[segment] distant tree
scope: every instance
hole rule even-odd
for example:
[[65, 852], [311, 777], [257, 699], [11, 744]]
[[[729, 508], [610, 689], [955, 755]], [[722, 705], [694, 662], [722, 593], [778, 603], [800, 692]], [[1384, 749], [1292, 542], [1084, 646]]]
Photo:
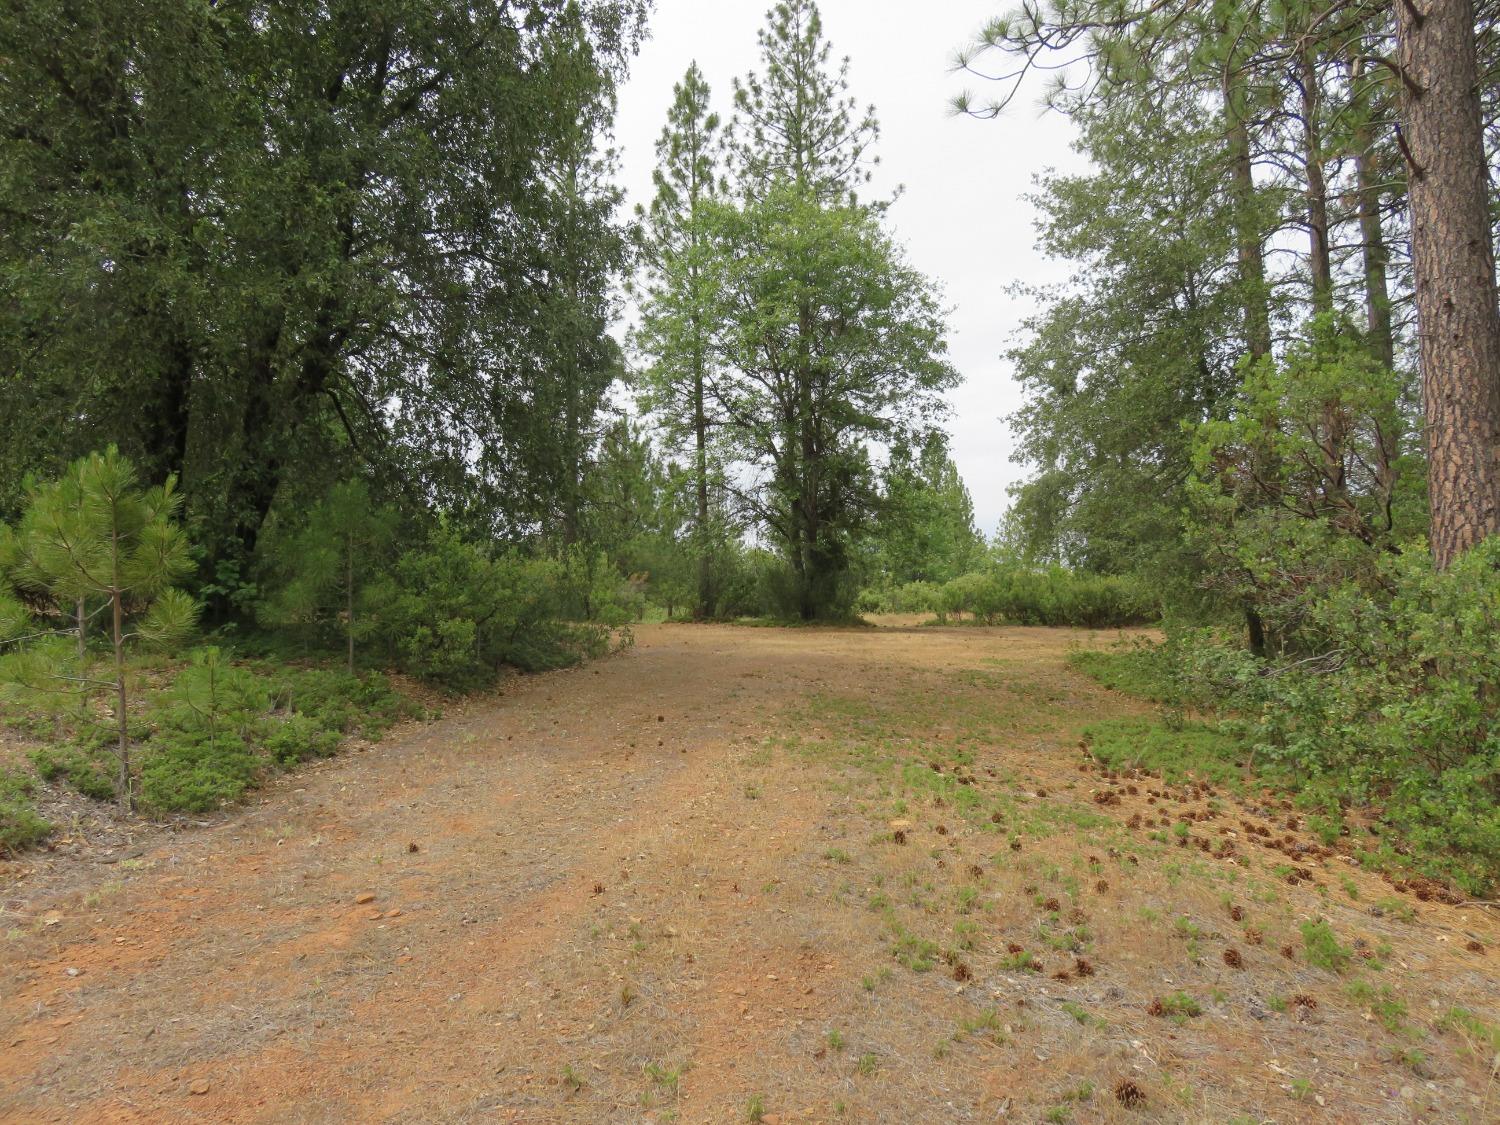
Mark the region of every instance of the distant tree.
[[[70, 668], [54, 652], [52, 661], [12, 663], [12, 673], [24, 679], [54, 680], [108, 689], [113, 698], [119, 798], [128, 808], [132, 805], [127, 648], [135, 638], [162, 645], [185, 634], [193, 625], [198, 608], [189, 596], [174, 586], [192, 571], [187, 539], [175, 520], [182, 501], [170, 476], [163, 486], [140, 489], [134, 467], [113, 447], [75, 462], [56, 484], [36, 488], [8, 550], [16, 576], [25, 585], [46, 591], [64, 606], [96, 600], [108, 607], [112, 678], [103, 679], [80, 660]], [[14, 631], [16, 615], [8, 613]]]
[[713, 522], [710, 502], [720, 470], [711, 447], [711, 429], [717, 420], [709, 418], [706, 382], [709, 375], [713, 315], [708, 257], [713, 248], [705, 220], [705, 204], [719, 196], [720, 119], [710, 108], [710, 89], [695, 62], [675, 89], [667, 123], [657, 144], [656, 194], [648, 210], [643, 209], [645, 261], [648, 275], [636, 345], [650, 356], [644, 376], [644, 405], [662, 419], [667, 438], [677, 444], [686, 436], [691, 442], [695, 516], [693, 535], [697, 574], [695, 617], [712, 617], [715, 609], [712, 557]]
[[265, 611], [268, 623], [285, 625], [302, 623], [323, 627], [335, 626], [345, 639], [347, 670], [354, 672], [356, 640], [373, 632], [376, 623], [368, 618], [365, 593], [381, 575], [397, 529], [397, 513], [390, 507], [376, 504], [365, 481], [358, 480], [336, 484], [322, 501], [315, 505], [300, 528], [274, 540], [268, 552], [270, 567], [280, 579], [280, 589], [270, 598]]
[[877, 559], [884, 579], [895, 586], [915, 581], [945, 582], [970, 570], [980, 562], [986, 545], [975, 527], [972, 499], [948, 451], [946, 436], [936, 429], [928, 434], [915, 454], [909, 445], [897, 444], [881, 474], [881, 499], [874, 531]]
[[871, 442], [893, 443], [919, 430], [940, 410], [939, 393], [958, 378], [945, 359], [945, 318], [932, 284], [908, 264], [881, 224], [882, 208], [858, 202], [856, 189], [867, 181], [876, 125], [872, 114], [857, 115], [847, 91], [846, 65], [833, 72], [817, 6], [809, 0], [787, 0], [773, 8], [760, 38], [762, 69], [737, 85], [733, 168], [740, 202], [707, 204], [713, 239], [708, 291], [714, 302], [714, 360], [707, 394], [723, 424], [725, 446], [740, 468], [729, 478], [740, 499], [777, 544], [792, 571], [794, 611], [806, 619], [844, 612], [853, 593], [849, 580], [854, 539], [875, 510], [878, 492], [868, 450]]

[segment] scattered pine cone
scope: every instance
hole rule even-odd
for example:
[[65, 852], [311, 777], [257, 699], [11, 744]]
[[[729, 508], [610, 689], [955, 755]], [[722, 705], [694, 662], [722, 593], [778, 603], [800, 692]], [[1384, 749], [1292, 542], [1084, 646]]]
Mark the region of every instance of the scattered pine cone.
[[1109, 883], [1105, 880], [1101, 879], [1096, 882], [1095, 887], [1096, 893], [1101, 894], [1105, 894], [1109, 889]]
[[1146, 1096], [1143, 1090], [1130, 1079], [1121, 1079], [1114, 1085], [1114, 1094], [1118, 1102], [1127, 1108], [1135, 1108], [1145, 1104]]
[[1147, 1006], [1147, 1013], [1154, 1017], [1161, 1017], [1165, 1015], [1165, 1009], [1160, 999], [1155, 999]]
[[1263, 943], [1263, 935], [1258, 928], [1250, 927], [1245, 930], [1244, 936], [1247, 943], [1254, 945], [1259, 945]]
[[1233, 969], [1241, 969], [1243, 966], [1243, 957], [1237, 949], [1231, 947], [1225, 949], [1223, 953], [1223, 960], [1226, 965]]
[[1082, 977], [1090, 977], [1094, 975], [1095, 969], [1089, 961], [1083, 958], [1077, 958], [1075, 961], [1075, 971], [1077, 976]]
[[1485, 948], [1483, 944], [1476, 940], [1470, 940], [1465, 947], [1467, 951], [1481, 955], [1485, 953]]

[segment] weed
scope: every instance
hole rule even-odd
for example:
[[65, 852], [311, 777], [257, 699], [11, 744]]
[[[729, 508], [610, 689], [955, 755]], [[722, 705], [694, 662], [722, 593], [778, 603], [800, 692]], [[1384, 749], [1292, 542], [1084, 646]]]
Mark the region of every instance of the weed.
[[862, 1076], [869, 1076], [874, 1074], [878, 1068], [880, 1062], [875, 1054], [866, 1052], [859, 1057], [856, 1063], [856, 1072]]
[[838, 1028], [833, 1028], [828, 1031], [825, 1037], [828, 1047], [837, 1052], [842, 1051], [846, 1045], [846, 1041], [842, 1032]]
[[753, 1123], [763, 1122], [765, 1118], [764, 1100], [762, 1095], [756, 1094], [750, 1097], [747, 1103], [745, 1112], [746, 1120]]
[[1326, 921], [1307, 921], [1301, 925], [1305, 956], [1310, 965], [1335, 972], [1341, 972], [1346, 968], [1353, 956], [1349, 949], [1338, 942], [1336, 936]]

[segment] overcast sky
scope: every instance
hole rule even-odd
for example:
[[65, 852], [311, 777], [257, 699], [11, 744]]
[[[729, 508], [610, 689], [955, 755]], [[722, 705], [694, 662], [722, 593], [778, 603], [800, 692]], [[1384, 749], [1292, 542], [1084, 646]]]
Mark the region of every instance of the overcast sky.
[[[966, 382], [950, 395], [953, 411], [949, 424], [955, 458], [973, 496], [980, 529], [991, 534], [1007, 504], [1006, 489], [1023, 471], [1009, 460], [1013, 439], [1002, 419], [1020, 400], [1009, 366], [1001, 356], [1027, 310], [1005, 293], [1012, 281], [1047, 282], [1063, 279], [1064, 267], [1044, 259], [1034, 247], [1033, 208], [1020, 197], [1031, 189], [1033, 175], [1046, 168], [1079, 169], [1084, 163], [1071, 149], [1072, 130], [1063, 118], [1037, 109], [1038, 89], [1028, 90], [1006, 116], [992, 123], [953, 117], [947, 107], [952, 95], [976, 82], [950, 73], [952, 55], [991, 17], [1010, 5], [1008, 0], [821, 0], [824, 28], [837, 56], [849, 55], [852, 92], [861, 104], [874, 103], [882, 129], [874, 189], [882, 195], [903, 184], [906, 190], [891, 212], [891, 221], [917, 267], [941, 283], [951, 306], [951, 357]], [[673, 86], [695, 58], [712, 86], [716, 108], [727, 120], [731, 110], [731, 80], [758, 66], [756, 36], [772, 0], [656, 0], [650, 35], [621, 94], [616, 129], [629, 205], [650, 200], [653, 148], [671, 102]]]

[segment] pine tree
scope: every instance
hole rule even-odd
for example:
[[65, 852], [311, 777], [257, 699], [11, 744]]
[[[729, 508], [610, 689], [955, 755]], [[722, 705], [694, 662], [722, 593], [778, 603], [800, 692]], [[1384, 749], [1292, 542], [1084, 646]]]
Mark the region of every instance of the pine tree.
[[113, 678], [103, 679], [81, 662], [71, 671], [52, 664], [41, 677], [108, 689], [113, 698], [119, 798], [126, 807], [132, 806], [127, 649], [136, 638], [162, 645], [190, 630], [198, 610], [193, 600], [174, 586], [192, 571], [186, 538], [174, 519], [182, 503], [173, 478], [154, 488], [140, 489], [134, 467], [114, 446], [75, 462], [57, 484], [35, 489], [11, 549], [19, 581], [47, 592], [64, 605], [100, 601], [108, 609]]
[[358, 480], [337, 484], [310, 512], [303, 527], [275, 542], [270, 552], [273, 565], [284, 581], [279, 591], [270, 599], [265, 613], [274, 624], [308, 623], [325, 627], [335, 623], [345, 642], [347, 671], [354, 673], [356, 640], [370, 634], [376, 625], [367, 613], [366, 592], [381, 574], [385, 557], [395, 537], [397, 516], [392, 508], [375, 504], [365, 481]]
[[758, 33], [763, 70], [734, 83], [736, 114], [733, 148], [740, 189], [747, 196], [762, 195], [778, 183], [791, 182], [820, 203], [844, 202], [870, 177], [871, 148], [880, 133], [872, 105], [861, 114], [848, 91], [848, 58], [842, 59], [836, 71], [831, 68], [832, 45], [824, 38], [820, 11], [814, 0], [782, 0], [768, 14], [768, 26]]
[[656, 194], [644, 217], [646, 224], [645, 248], [649, 277], [636, 344], [651, 357], [644, 404], [663, 419], [669, 439], [678, 441], [685, 432], [691, 435], [696, 518], [693, 537], [697, 572], [695, 617], [712, 617], [715, 611], [710, 500], [717, 468], [710, 446], [711, 423], [706, 398], [712, 315], [706, 258], [711, 248], [705, 222], [706, 204], [719, 196], [720, 118], [710, 109], [710, 90], [695, 62], [675, 88], [667, 123], [657, 143]]

